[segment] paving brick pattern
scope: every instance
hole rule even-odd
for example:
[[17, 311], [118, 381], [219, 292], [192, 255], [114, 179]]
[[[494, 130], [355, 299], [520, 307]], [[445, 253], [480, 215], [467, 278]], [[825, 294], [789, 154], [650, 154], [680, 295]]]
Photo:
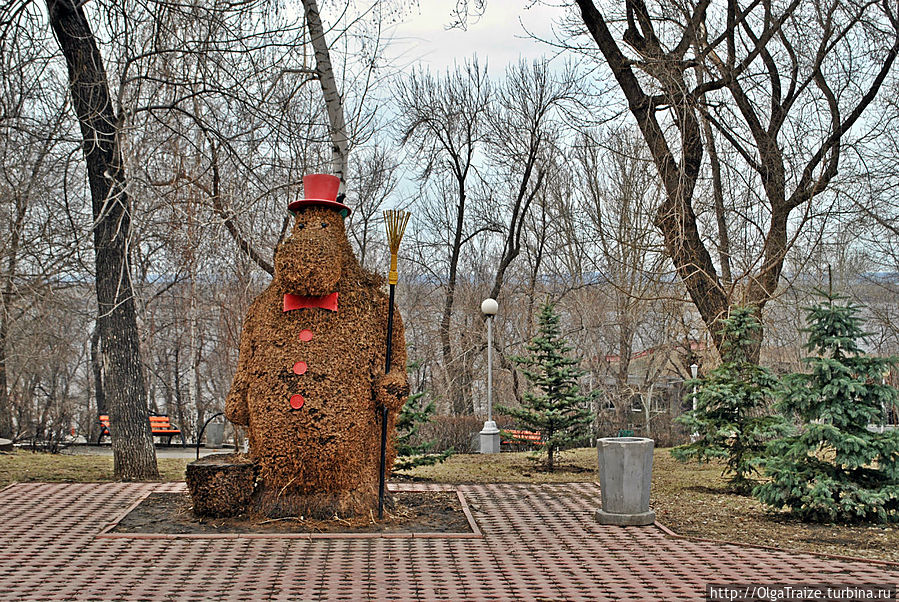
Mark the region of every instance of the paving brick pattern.
[[899, 567], [867, 562], [831, 559], [812, 555], [670, 538], [657, 528], [601, 526], [593, 522], [592, 513], [599, 503], [599, 488], [592, 484], [538, 485], [476, 485], [460, 487], [484, 536], [480, 539], [404, 538], [334, 539], [181, 539], [105, 539], [97, 535], [149, 491], [182, 491], [184, 484], [16, 484], [0, 491], [0, 519], [3, 525], [0, 552], [0, 600], [607, 600], [703, 600], [706, 583], [754, 583], [899, 584]]

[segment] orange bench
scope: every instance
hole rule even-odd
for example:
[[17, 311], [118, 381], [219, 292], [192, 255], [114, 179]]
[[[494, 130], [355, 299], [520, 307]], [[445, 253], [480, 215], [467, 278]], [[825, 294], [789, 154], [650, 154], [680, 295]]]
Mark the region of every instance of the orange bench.
[[534, 446], [540, 446], [544, 444], [542, 434], [538, 432], [523, 430], [501, 430], [502, 435], [501, 444], [512, 446], [525, 446], [529, 447]]
[[[152, 436], [168, 437], [167, 445], [171, 445], [172, 438], [178, 434], [181, 438], [183, 448], [187, 445], [182, 431], [173, 425], [169, 417], [165, 415], [151, 415], [149, 418]], [[100, 434], [97, 441], [97, 445], [100, 445], [103, 437], [109, 435], [109, 415], [100, 415], [99, 420], [101, 427]]]

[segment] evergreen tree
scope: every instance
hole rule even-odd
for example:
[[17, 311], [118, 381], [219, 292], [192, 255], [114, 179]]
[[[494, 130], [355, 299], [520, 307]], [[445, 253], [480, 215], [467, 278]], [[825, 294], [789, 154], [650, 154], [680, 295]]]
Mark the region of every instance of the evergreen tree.
[[395, 444], [397, 455], [394, 465], [394, 470], [404, 470], [419, 466], [427, 466], [442, 462], [453, 454], [452, 450], [436, 453], [431, 451], [435, 445], [436, 441], [421, 441], [420, 427], [430, 421], [435, 408], [433, 401], [422, 406], [422, 398], [425, 393], [417, 393], [409, 396], [397, 418]]
[[694, 386], [697, 408], [677, 418], [676, 422], [684, 425], [695, 438], [691, 443], [672, 449], [672, 455], [679, 460], [697, 459], [703, 461], [719, 458], [725, 459], [724, 475], [729, 476], [728, 486], [732, 492], [748, 495], [756, 483], [752, 477], [757, 471], [756, 465], [764, 453], [766, 444], [777, 435], [783, 433], [786, 426], [781, 417], [770, 414], [778, 384], [776, 377], [767, 369], [751, 361], [754, 346], [762, 328], [752, 308], [735, 307], [728, 318], [722, 320], [722, 356], [728, 359], [703, 378], [686, 382], [688, 397], [692, 399]]
[[531, 353], [525, 357], [512, 357], [513, 361], [521, 370], [536, 391], [524, 394], [522, 408], [498, 407], [498, 411], [514, 418], [527, 428], [541, 433], [543, 440], [542, 452], [547, 456], [545, 467], [553, 472], [556, 452], [569, 446], [585, 436], [594, 417], [590, 407], [591, 396], [581, 395], [577, 380], [586, 373], [579, 369], [579, 360], [569, 357], [572, 349], [561, 335], [559, 315], [555, 313], [553, 305], [548, 302], [542, 306], [539, 318], [539, 332], [525, 348]]
[[864, 337], [858, 307], [833, 294], [826, 294], [823, 302], [810, 309], [807, 316], [809, 340], [805, 348], [815, 355], [804, 360], [811, 372], [804, 374], [793, 374], [785, 378], [785, 391], [779, 407], [785, 414], [797, 417], [802, 426], [796, 434], [773, 442], [763, 466], [770, 480], [756, 488], [754, 495], [764, 503], [778, 509], [785, 507], [802, 520], [818, 522], [831, 521], [850, 522], [874, 520], [884, 522], [899, 522], [899, 431], [875, 432], [868, 430], [868, 425], [883, 423], [885, 409], [897, 405], [897, 390], [883, 383], [883, 377], [899, 358], [868, 357], [858, 344]]

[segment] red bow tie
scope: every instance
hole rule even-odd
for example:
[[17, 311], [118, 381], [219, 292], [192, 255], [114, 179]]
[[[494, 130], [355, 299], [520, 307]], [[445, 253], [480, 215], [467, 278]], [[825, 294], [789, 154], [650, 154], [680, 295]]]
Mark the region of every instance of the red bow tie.
[[338, 309], [338, 291], [328, 295], [322, 296], [303, 296], [291, 294], [284, 294], [283, 301], [283, 311], [286, 312], [293, 310], [307, 308], [318, 308], [336, 312]]

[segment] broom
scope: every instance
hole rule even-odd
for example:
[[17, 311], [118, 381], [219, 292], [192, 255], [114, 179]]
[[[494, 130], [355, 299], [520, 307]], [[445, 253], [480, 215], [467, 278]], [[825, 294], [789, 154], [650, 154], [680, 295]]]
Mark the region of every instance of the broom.
[[[387, 334], [385, 375], [390, 372], [392, 359], [392, 342], [394, 307], [395, 287], [398, 281], [397, 263], [398, 259], [398, 251], [403, 234], [411, 214], [405, 211], [395, 210], [388, 210], [383, 212], [387, 231], [387, 237], [391, 258], [391, 264], [388, 277], [389, 295]], [[379, 520], [383, 518], [383, 511], [386, 474], [386, 457], [388, 410], [386, 405], [382, 408], [379, 486], [379, 493], [378, 516]]]

